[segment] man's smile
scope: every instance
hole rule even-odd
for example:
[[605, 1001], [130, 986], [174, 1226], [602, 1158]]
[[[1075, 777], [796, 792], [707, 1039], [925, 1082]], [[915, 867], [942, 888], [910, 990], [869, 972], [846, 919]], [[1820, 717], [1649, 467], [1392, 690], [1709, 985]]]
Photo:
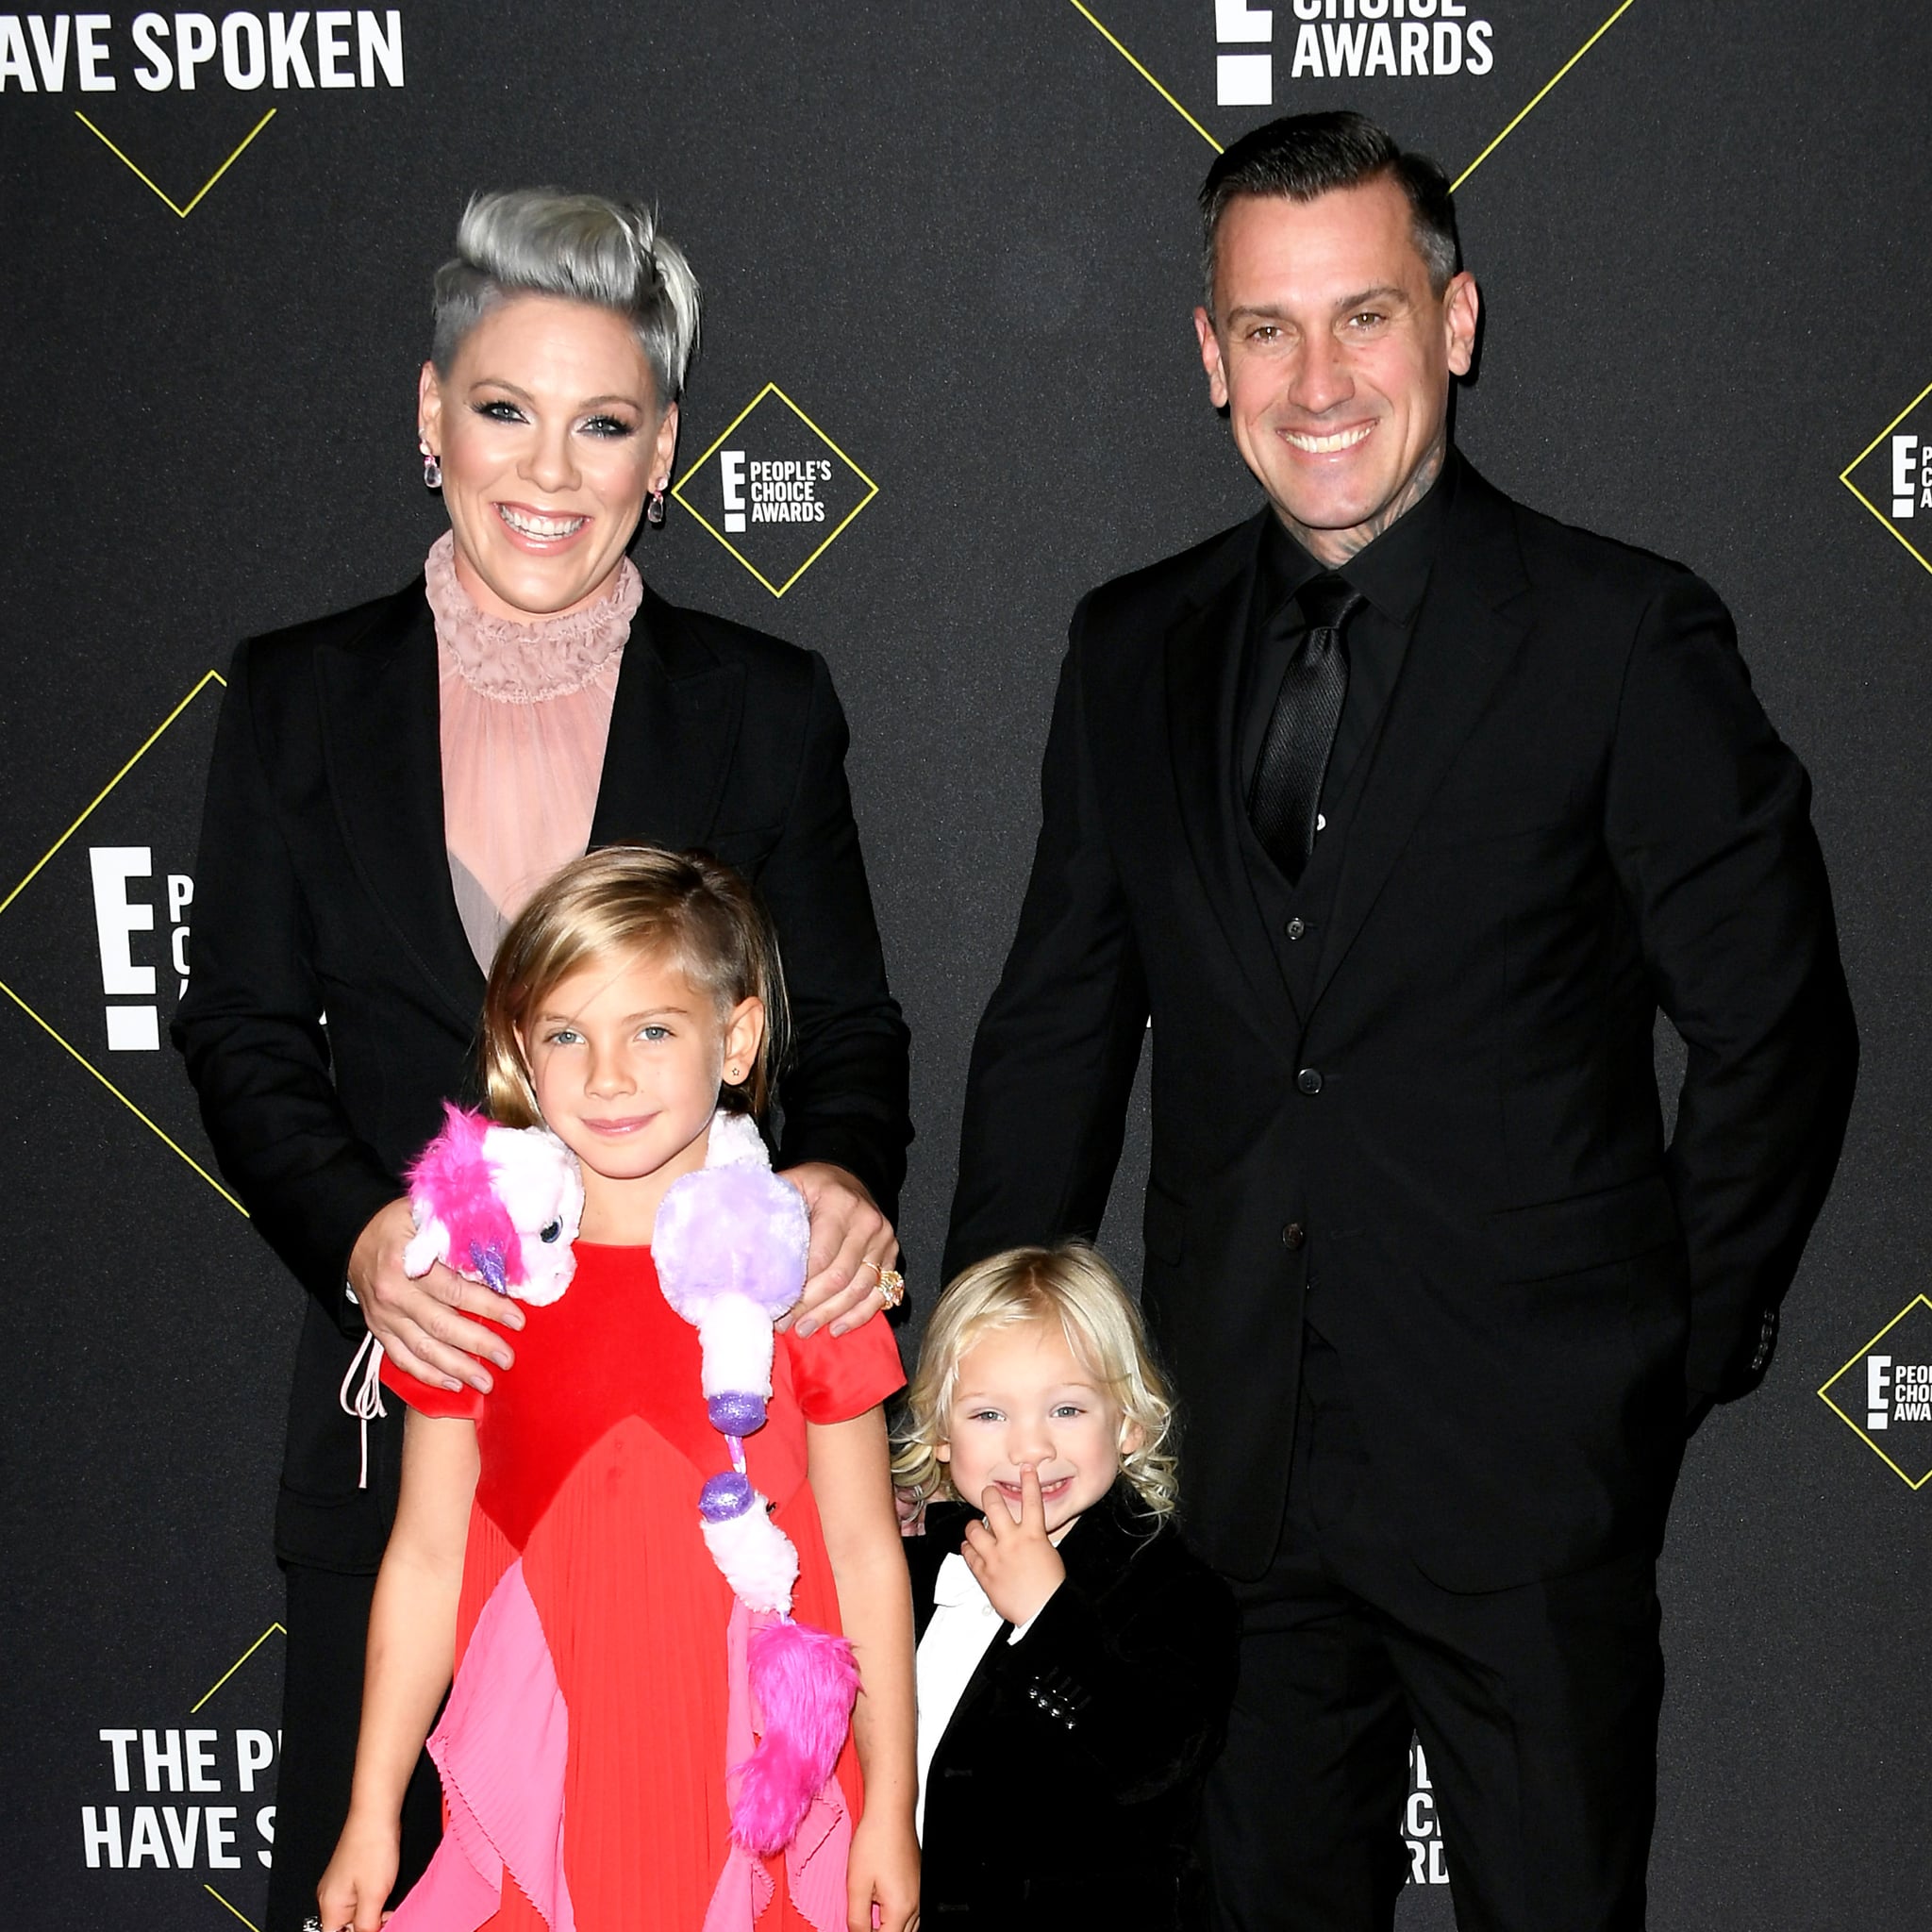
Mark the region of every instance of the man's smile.
[[1353, 448], [1366, 440], [1377, 425], [1372, 420], [1329, 433], [1282, 428], [1278, 434], [1294, 448], [1311, 455], [1326, 455]]

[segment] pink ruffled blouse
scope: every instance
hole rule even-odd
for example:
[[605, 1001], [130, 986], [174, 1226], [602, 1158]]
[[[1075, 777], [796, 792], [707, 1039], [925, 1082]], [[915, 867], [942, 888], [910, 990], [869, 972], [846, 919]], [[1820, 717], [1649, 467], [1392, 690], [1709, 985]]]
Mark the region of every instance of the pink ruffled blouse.
[[627, 558], [621, 564], [612, 594], [579, 612], [524, 624], [486, 614], [473, 602], [455, 571], [453, 536], [444, 533], [425, 560], [425, 589], [437, 634], [445, 838], [454, 893], [472, 949], [486, 973], [507, 927], [548, 874], [587, 849], [604, 760], [622, 654], [643, 592], [640, 574]]

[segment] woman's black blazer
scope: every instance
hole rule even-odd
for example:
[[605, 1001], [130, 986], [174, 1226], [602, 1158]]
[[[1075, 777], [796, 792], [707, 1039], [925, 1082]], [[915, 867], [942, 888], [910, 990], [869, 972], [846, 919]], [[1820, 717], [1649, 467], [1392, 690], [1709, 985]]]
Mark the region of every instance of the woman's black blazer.
[[[386, 1539], [400, 1457], [396, 1417], [371, 1428], [369, 1487], [360, 1489], [358, 1432], [337, 1397], [365, 1327], [343, 1278], [353, 1241], [373, 1214], [401, 1192], [399, 1173], [437, 1128], [445, 1097], [476, 1097], [474, 1045], [484, 983], [455, 907], [444, 841], [435, 630], [420, 577], [394, 596], [245, 642], [235, 655], [211, 760], [197, 871], [190, 987], [174, 1025], [223, 1174], [309, 1295], [292, 1396], [275, 1540], [283, 1558], [350, 1572], [374, 1569]], [[908, 1140], [907, 1033], [887, 980], [843, 769], [847, 727], [822, 658], [734, 624], [669, 605], [646, 589], [622, 663], [590, 842], [706, 848], [756, 880], [774, 917], [785, 959], [797, 1045], [781, 1085], [780, 1164], [824, 1159], [850, 1170], [894, 1217]]]
[[[927, 1771], [922, 1853], [922, 1921], [926, 1926], [1168, 1932], [1190, 1919], [1203, 1881], [1194, 1846], [1201, 1781], [1221, 1746], [1236, 1677], [1239, 1617], [1228, 1587], [1121, 1485], [1080, 1519], [1059, 1547], [1068, 1575], [1017, 1645], [1002, 1624], [954, 1711]], [[935, 1579], [946, 1555], [958, 1552], [974, 1511], [951, 1503], [931, 1509], [924, 1536], [907, 1541], [918, 1636], [932, 1618]]]

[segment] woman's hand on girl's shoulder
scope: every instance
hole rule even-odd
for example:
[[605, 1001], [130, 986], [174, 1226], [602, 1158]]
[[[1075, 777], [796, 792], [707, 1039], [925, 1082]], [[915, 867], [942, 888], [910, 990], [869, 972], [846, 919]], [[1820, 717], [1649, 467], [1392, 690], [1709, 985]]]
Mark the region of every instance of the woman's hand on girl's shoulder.
[[887, 1305], [881, 1286], [884, 1272], [892, 1268], [899, 1252], [894, 1231], [863, 1185], [846, 1170], [822, 1162], [807, 1162], [780, 1171], [777, 1177], [792, 1185], [804, 1198], [809, 1216], [809, 1247], [807, 1276], [800, 1299], [776, 1324], [782, 1333], [794, 1327], [801, 1339], [827, 1326], [835, 1337], [852, 1331]]
[[848, 1932], [917, 1932], [919, 1922], [919, 1850], [909, 1818], [889, 1817], [882, 1807], [867, 1810], [854, 1832], [848, 1861]]

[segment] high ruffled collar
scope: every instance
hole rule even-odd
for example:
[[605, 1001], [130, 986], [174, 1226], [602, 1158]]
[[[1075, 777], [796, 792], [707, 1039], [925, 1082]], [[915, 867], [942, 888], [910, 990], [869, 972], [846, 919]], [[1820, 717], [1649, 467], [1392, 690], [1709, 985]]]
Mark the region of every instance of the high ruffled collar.
[[613, 593], [597, 603], [569, 614], [521, 623], [484, 613], [475, 603], [455, 573], [453, 534], [445, 533], [431, 548], [425, 565], [425, 593], [433, 614], [439, 644], [450, 654], [463, 681], [479, 695], [504, 702], [534, 702], [569, 693], [585, 686], [624, 646], [643, 594], [641, 575], [627, 557], [621, 561]]

